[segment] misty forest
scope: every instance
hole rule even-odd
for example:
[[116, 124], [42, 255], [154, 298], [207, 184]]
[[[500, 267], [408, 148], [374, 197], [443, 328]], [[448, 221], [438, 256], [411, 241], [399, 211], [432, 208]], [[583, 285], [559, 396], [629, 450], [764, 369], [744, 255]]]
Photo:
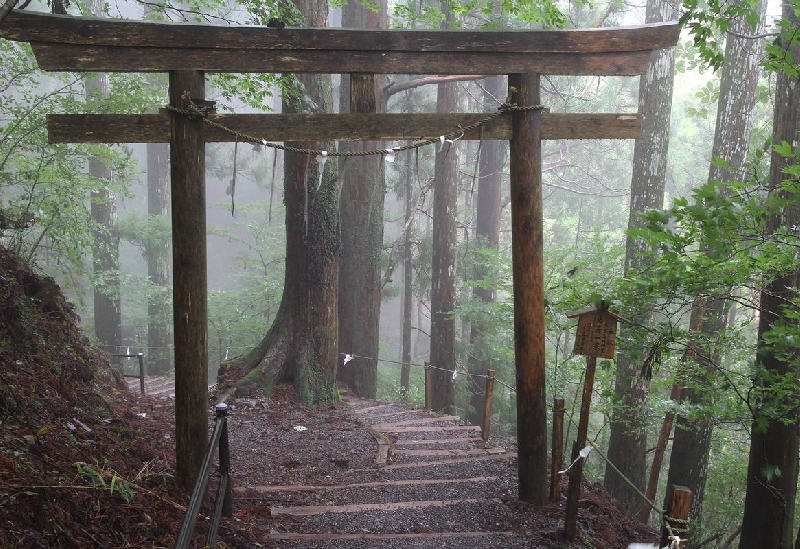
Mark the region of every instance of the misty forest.
[[[144, 355], [148, 376], [175, 377], [178, 411], [182, 384], [264, 396], [286, 381], [310, 407], [336, 403], [344, 385], [357, 397], [407, 403], [480, 425], [489, 371], [494, 382], [491, 434], [520, 439], [520, 498], [536, 505], [546, 499], [545, 472], [525, 479], [523, 445], [551, 454], [549, 434], [557, 405], [564, 418], [564, 468], [581, 440], [583, 475], [602, 484], [630, 515], [658, 529], [660, 520], [641, 497], [663, 504], [669, 485], [691, 490], [690, 547], [800, 548], [797, 496], [800, 402], [800, 149], [796, 146], [800, 124], [800, 3], [735, 0], [731, 2], [476, 0], [365, 2], [334, 0], [143, 2], [6, 0], [0, 14], [0, 100], [0, 244], [56, 281], [76, 308], [83, 332], [110, 355]], [[507, 31], [610, 28], [674, 22], [681, 27], [676, 47], [655, 47], [642, 75], [541, 72], [536, 95], [519, 94], [530, 81], [477, 65], [456, 74], [406, 74], [290, 72], [209, 71], [198, 81], [188, 77], [173, 86], [164, 71], [44, 71], [28, 39], [11, 36], [15, 16], [36, 11], [70, 16], [234, 26], [260, 25], [281, 31], [302, 28]], [[203, 188], [192, 188], [206, 208], [194, 211], [178, 196], [168, 126], [145, 131], [125, 117], [100, 139], [76, 140], [71, 115], [150, 115], [186, 121], [187, 140], [203, 119], [216, 121], [200, 151]], [[258, 118], [246, 127], [236, 128], [234, 113], [304, 115], [334, 113], [399, 115], [397, 124], [421, 114], [473, 113], [470, 127], [454, 117], [436, 134], [405, 128], [405, 139], [382, 140], [383, 128], [352, 130], [358, 138], [332, 139], [323, 122], [292, 127], [292, 118]], [[515, 180], [513, 141], [496, 120], [545, 120], [533, 166], [540, 175], [541, 227], [527, 227], [513, 208], [525, 191]], [[593, 362], [576, 349], [576, 310], [612, 314], [619, 322], [614, 352]], [[542, 294], [543, 339], [531, 343], [543, 358], [540, 393], [530, 398], [521, 315], [530, 291]], [[199, 422], [185, 436], [206, 438], [206, 394], [202, 393]], [[176, 224], [199, 231], [200, 240], [176, 245]], [[526, 229], [542, 241], [532, 254], [517, 246]], [[519, 263], [540, 264], [541, 280], [520, 278]], [[180, 330], [183, 314], [202, 324], [199, 339]], [[609, 113], [620, 129], [597, 130], [598, 113]], [[202, 374], [182, 377], [181, 364], [200, 360]], [[198, 468], [184, 462], [183, 485], [191, 488]], [[528, 425], [540, 410], [540, 432], [527, 443]], [[188, 264], [208, 273], [199, 289]], [[116, 364], [133, 369], [134, 360], [116, 357]], [[518, 100], [537, 109], [515, 113]], [[595, 390], [582, 408], [586, 382]]]

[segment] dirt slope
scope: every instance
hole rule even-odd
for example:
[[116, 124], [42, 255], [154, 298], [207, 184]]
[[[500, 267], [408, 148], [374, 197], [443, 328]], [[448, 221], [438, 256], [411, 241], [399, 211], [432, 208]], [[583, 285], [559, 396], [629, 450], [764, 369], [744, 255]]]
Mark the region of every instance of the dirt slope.
[[174, 440], [170, 406], [128, 391], [126, 386], [110, 368], [106, 355], [96, 349], [78, 329], [74, 312], [52, 280], [38, 275], [8, 250], [0, 246], [0, 548], [171, 547], [183, 517], [186, 496], [173, 483]]

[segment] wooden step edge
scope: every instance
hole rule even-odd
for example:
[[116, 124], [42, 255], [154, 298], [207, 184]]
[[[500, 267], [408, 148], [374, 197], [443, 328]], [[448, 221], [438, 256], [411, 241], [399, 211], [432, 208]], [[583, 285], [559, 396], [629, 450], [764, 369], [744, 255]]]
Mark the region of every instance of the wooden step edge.
[[462, 444], [467, 443], [482, 442], [480, 438], [476, 436], [468, 436], [468, 437], [424, 439], [399, 439], [394, 442], [394, 447], [398, 449], [401, 447], [409, 446], [432, 445], [442, 446], [448, 444]]
[[[374, 428], [379, 430], [386, 429], [393, 427], [408, 426], [412, 426], [418, 424], [423, 424], [441, 422], [460, 422], [461, 418], [458, 416], [426, 416], [426, 417], [404, 420], [396, 422], [380, 423], [374, 423], [372, 424]], [[365, 418], [368, 420], [372, 418]]]
[[368, 511], [393, 511], [405, 509], [422, 509], [448, 506], [466, 503], [503, 503], [497, 498], [485, 498], [481, 499], [469, 498], [467, 499], [412, 501], [339, 505], [295, 506], [290, 507], [274, 506], [270, 507], [271, 516], [304, 516], [339, 513], [358, 513]]
[[381, 470], [390, 470], [408, 468], [415, 468], [433, 466], [440, 466], [477, 461], [488, 460], [509, 459], [516, 458], [517, 454], [513, 452], [509, 452], [505, 454], [492, 454], [472, 457], [442, 460], [438, 460], [422, 462], [402, 463], [387, 465], [381, 468]]
[[[379, 426], [372, 426], [378, 430], [387, 433], [403, 433], [426, 432], [466, 431], [475, 431], [480, 432], [481, 430], [480, 426], [464, 425], [440, 426], [407, 426], [393, 427], [390, 425], [383, 425]], [[377, 429], [377, 427], [381, 427], [381, 429]]]
[[413, 533], [362, 533], [348, 534], [326, 533], [272, 533], [268, 535], [267, 539], [273, 540], [294, 541], [324, 541], [369, 540], [414, 539], [457, 538], [466, 538], [496, 536], [511, 536], [516, 533], [509, 531], [492, 531], [488, 532], [470, 531], [464, 532], [435, 532]]
[[362, 407], [353, 406], [353, 404], [346, 401], [345, 402], [351, 409], [358, 414], [362, 414], [370, 411], [388, 407], [397, 405], [394, 403], [388, 403], [373, 405]]
[[471, 456], [494, 455], [500, 455], [508, 452], [503, 448], [451, 449], [402, 449], [394, 448], [394, 455], [419, 456], [450, 456], [454, 457], [459, 456]]
[[[379, 414], [370, 414], [369, 416], [363, 415], [364, 419], [376, 419], [380, 418], [393, 416], [398, 415], [421, 414], [429, 413], [428, 411], [422, 408], [411, 408], [411, 409], [378, 413]], [[356, 410], [355, 411], [360, 415], [360, 411]]]
[[250, 486], [235, 487], [234, 492], [240, 493], [252, 490], [258, 493], [291, 492], [294, 491], [315, 491], [370, 488], [374, 487], [393, 486], [418, 486], [440, 484], [473, 483], [495, 481], [499, 478], [496, 476], [481, 476], [455, 479], [410, 479], [387, 481], [379, 481], [338, 485], [272, 485]]

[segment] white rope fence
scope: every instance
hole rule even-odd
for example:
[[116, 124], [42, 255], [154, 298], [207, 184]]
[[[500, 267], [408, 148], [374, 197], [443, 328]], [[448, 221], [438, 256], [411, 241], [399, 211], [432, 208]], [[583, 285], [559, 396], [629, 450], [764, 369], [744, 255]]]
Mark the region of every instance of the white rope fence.
[[[444, 371], [452, 374], [452, 379], [456, 380], [461, 373], [468, 378], [480, 378], [487, 379], [489, 376], [485, 374], [478, 374], [469, 372], [464, 366], [460, 364], [454, 369], [444, 368], [429, 364], [422, 364], [410, 362], [408, 363], [395, 360], [378, 358], [346, 353], [338, 353], [344, 358], [342, 366], [346, 366], [351, 361], [358, 358], [394, 365], [405, 366], [425, 369], [426, 367], [435, 370]], [[506, 387], [511, 393], [516, 393], [515, 387], [495, 377], [495, 382]]]

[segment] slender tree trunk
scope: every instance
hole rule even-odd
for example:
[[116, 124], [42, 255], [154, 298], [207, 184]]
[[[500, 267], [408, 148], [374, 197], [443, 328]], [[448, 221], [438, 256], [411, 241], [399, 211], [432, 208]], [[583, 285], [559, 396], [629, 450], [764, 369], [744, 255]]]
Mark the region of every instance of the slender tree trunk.
[[[117, 229], [116, 200], [115, 194], [110, 188], [112, 174], [110, 168], [100, 159], [95, 157], [89, 160], [89, 172], [91, 176], [107, 183], [104, 187], [91, 193], [91, 214], [95, 225], [93, 229], [94, 324], [96, 337], [105, 350], [112, 354], [117, 353], [121, 338], [121, 314], [119, 268], [119, 233]], [[108, 77], [104, 74], [98, 74], [88, 78], [86, 82], [86, 94], [88, 99], [104, 97], [108, 95]]]
[[[777, 341], [767, 341], [768, 332], [787, 324], [796, 324], [796, 311], [788, 318], [787, 309], [800, 287], [800, 270], [796, 269], [775, 279], [762, 290], [761, 297], [754, 385], [761, 397], [753, 419], [747, 477], [747, 485], [740, 548], [768, 547], [772, 549], [790, 549], [794, 541], [793, 525], [798, 469], [798, 393], [797, 384], [799, 351], [796, 346], [777, 348]], [[800, 132], [800, 114], [797, 107], [800, 102], [800, 90], [795, 77], [782, 70], [777, 76], [773, 122], [773, 143], [796, 143]], [[786, 168], [797, 160], [785, 157], [772, 151], [769, 182], [771, 196], [789, 201], [781, 210], [768, 216], [765, 232], [771, 234], [781, 227], [790, 228], [800, 223], [800, 215], [795, 194], [783, 189]], [[787, 30], [781, 38], [789, 60], [800, 60], [800, 48], [792, 36], [800, 26], [800, 20], [791, 3], [783, 3], [782, 17], [788, 24]]]
[[[457, 153], [455, 144], [445, 143], [436, 156], [434, 182], [433, 215], [433, 249], [431, 275], [432, 279], [431, 298], [431, 330], [430, 361], [434, 368], [433, 375], [433, 409], [438, 412], [446, 411], [454, 405], [454, 393], [453, 372], [456, 366], [455, 347], [455, 320], [453, 313], [455, 302], [456, 220], [457, 202]], [[455, 83], [445, 83], [438, 86], [437, 113], [456, 112], [457, 90]]]
[[[629, 229], [639, 228], [643, 222], [637, 215], [645, 210], [663, 207], [673, 82], [674, 54], [673, 49], [664, 49], [656, 53], [646, 75], [640, 76], [639, 99], [639, 111], [643, 118], [641, 138], [636, 140], [634, 152], [629, 224]], [[631, 350], [618, 353], [615, 386], [615, 402], [612, 414], [608, 452], [608, 457], [627, 479], [641, 490], [645, 489], [647, 399], [650, 381], [639, 376], [640, 357]], [[635, 490], [611, 468], [606, 467], [603, 485], [633, 514], [640, 508], [641, 500]], [[642, 241], [629, 236], [626, 243], [626, 272], [635, 272], [645, 265], [644, 245]], [[673, 20], [672, 4], [664, 0], [647, 0], [646, 23]], [[645, 324], [649, 315], [644, 311], [635, 320]], [[619, 336], [624, 340], [627, 329], [624, 325]]]
[[400, 383], [401, 391], [405, 392], [409, 391], [410, 375], [410, 365], [412, 358], [411, 339], [413, 304], [413, 260], [412, 247], [413, 219], [414, 213], [412, 203], [412, 173], [411, 162], [414, 152], [410, 150], [406, 152], [405, 191], [405, 207], [403, 251], [403, 281], [402, 330], [401, 378]]
[[[479, 180], [476, 221], [476, 244], [496, 252], [499, 246], [502, 175], [508, 149], [508, 142], [496, 140], [488, 140], [482, 143], [479, 161]], [[486, 371], [491, 368], [491, 351], [486, 340], [487, 332], [492, 329], [484, 320], [473, 318], [470, 338], [473, 349], [473, 354], [469, 363], [470, 372], [479, 375], [486, 375]], [[470, 400], [470, 411], [469, 422], [478, 425], [483, 415], [484, 398], [481, 389], [486, 386], [484, 381], [472, 385], [473, 390]], [[503, 98], [507, 93], [506, 77], [492, 76], [486, 79], [486, 92], [495, 98]], [[474, 289], [475, 297], [487, 304], [495, 301], [496, 294], [494, 288], [482, 286]], [[491, 275], [490, 265], [478, 258], [475, 270], [475, 279], [480, 280]], [[496, 109], [491, 98], [487, 98], [488, 112]]]
[[[379, 324], [381, 308], [381, 277], [380, 266], [383, 243], [383, 208], [385, 189], [383, 158], [374, 155], [365, 157], [349, 157], [340, 163], [340, 175], [342, 183], [341, 213], [342, 233], [342, 257], [339, 276], [339, 354], [347, 353], [367, 358], [356, 358], [339, 369], [337, 379], [350, 387], [356, 395], [367, 398], [376, 398], [378, 383], [378, 364]], [[375, 75], [369, 74], [342, 75], [340, 108], [342, 112], [376, 112], [381, 109], [377, 102]], [[349, 3], [342, 10], [342, 26], [348, 28], [381, 28], [385, 18], [385, 9], [377, 13], [359, 4]], [[378, 146], [377, 141], [342, 142], [342, 150], [358, 151], [375, 150]]]
[[162, 234], [162, 229], [168, 227], [170, 199], [169, 190], [169, 145], [157, 143], [147, 144], [148, 221], [148, 236], [146, 254], [150, 287], [148, 303], [148, 367], [151, 374], [162, 375], [170, 369], [170, 305], [168, 298], [171, 283], [170, 266], [171, 258], [168, 233]]
[[[725, 63], [722, 68], [715, 135], [711, 158], [722, 158], [731, 169], [724, 169], [715, 163], [710, 164], [709, 180], [722, 182], [743, 180], [742, 166], [746, 159], [749, 147], [756, 90], [760, 73], [759, 66], [763, 50], [763, 39], [753, 39], [748, 35], [761, 33], [766, 3], [762, 1], [760, 8], [761, 22], [758, 29], [752, 29], [743, 16], [735, 20], [726, 40]], [[726, 325], [726, 300], [734, 288], [719, 288], [714, 297], [697, 297], [692, 308], [689, 328], [699, 335], [691, 345], [693, 367], [689, 369], [688, 386], [683, 390], [682, 399], [694, 407], [710, 405], [713, 401], [715, 375], [722, 353], [721, 341]], [[693, 493], [690, 517], [694, 534], [690, 539], [697, 539], [702, 529], [704, 493], [713, 426], [711, 419], [690, 420], [684, 416], [679, 416], [676, 425], [667, 484], [686, 486]]]
[[[338, 170], [336, 162], [326, 161], [320, 178], [320, 157], [286, 151], [284, 159], [284, 197], [286, 204], [286, 232], [287, 236], [284, 289], [280, 306], [272, 326], [264, 338], [252, 351], [222, 364], [218, 384], [223, 387], [235, 382], [243, 392], [257, 387], [268, 393], [279, 379], [291, 381], [298, 395], [309, 404], [321, 404], [335, 400], [338, 344], [338, 288], [340, 243]], [[297, 76], [304, 89], [303, 105], [314, 105], [314, 112], [332, 112], [332, 84], [330, 75], [303, 75]], [[325, 27], [328, 7], [324, 0], [297, 3], [298, 10], [306, 15], [310, 27]], [[297, 148], [334, 151], [335, 143], [304, 142], [288, 144]], [[283, 98], [283, 112], [301, 112], [298, 102]]]

